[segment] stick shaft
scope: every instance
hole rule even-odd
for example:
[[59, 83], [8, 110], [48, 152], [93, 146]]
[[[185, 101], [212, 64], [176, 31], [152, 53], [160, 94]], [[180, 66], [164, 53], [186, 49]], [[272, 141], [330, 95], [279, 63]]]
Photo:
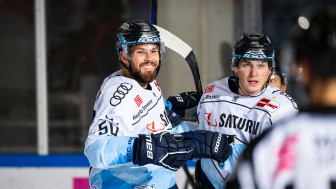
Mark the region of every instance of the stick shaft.
[[154, 26], [159, 30], [161, 39], [164, 43], [166, 47], [172, 50], [180, 55], [185, 59], [189, 66], [193, 76], [196, 88], [196, 91], [201, 94], [203, 93], [201, 82], [198, 65], [196, 57], [192, 49], [189, 45], [179, 38], [170, 32], [163, 28], [156, 25]]

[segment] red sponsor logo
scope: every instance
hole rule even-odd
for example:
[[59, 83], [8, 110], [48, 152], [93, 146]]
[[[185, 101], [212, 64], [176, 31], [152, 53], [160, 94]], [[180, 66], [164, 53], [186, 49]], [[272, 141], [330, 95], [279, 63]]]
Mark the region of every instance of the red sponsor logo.
[[209, 93], [213, 92], [214, 88], [214, 85], [210, 85], [212, 86], [208, 86], [205, 90], [205, 93]]
[[271, 101], [268, 99], [263, 98], [263, 99], [260, 100], [257, 104], [257, 106], [262, 107], [263, 107], [269, 102]]
[[165, 129], [165, 125], [161, 123], [160, 124], [159, 126], [156, 126], [154, 121], [150, 122], [152, 123], [146, 125], [146, 128], [151, 131], [154, 132], [160, 131]]
[[134, 100], [138, 107], [142, 104], [143, 101], [139, 95], [137, 95], [134, 99]]
[[275, 102], [265, 98], [262, 99], [258, 102], [256, 106], [264, 108], [270, 107], [270, 108], [275, 110], [275, 109], [279, 108], [279, 105]]
[[214, 122], [211, 121], [211, 117], [212, 113], [205, 113], [205, 121], [206, 121], [208, 126], [212, 126], [216, 127], [218, 124], [217, 125], [217, 121], [215, 118]]
[[271, 107], [273, 109], [277, 109], [279, 107], [277, 105], [270, 103], [268, 103], [267, 106]]
[[159, 91], [161, 91], [161, 89], [158, 83], [156, 82], [158, 81], [154, 81], [154, 83]]

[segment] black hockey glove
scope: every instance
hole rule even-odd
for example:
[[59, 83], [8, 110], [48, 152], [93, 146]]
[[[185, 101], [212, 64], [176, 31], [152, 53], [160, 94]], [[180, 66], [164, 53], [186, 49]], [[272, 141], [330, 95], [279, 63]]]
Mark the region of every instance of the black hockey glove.
[[180, 166], [184, 165], [186, 161], [192, 159], [193, 152], [193, 145], [191, 140], [176, 140], [174, 136], [168, 132], [161, 132], [163, 133], [152, 134], [154, 133], [148, 134], [139, 134], [139, 137], [135, 139], [133, 150], [133, 163], [140, 166], [148, 164], [152, 164], [159, 165], [171, 170], [176, 171], [180, 168]]
[[172, 106], [171, 110], [177, 114], [182, 118], [183, 118], [188, 121], [197, 121], [197, 106], [199, 102], [202, 95], [196, 92], [185, 92], [177, 94], [176, 95], [168, 97], [168, 99], [167, 99], [172, 105]]
[[182, 133], [183, 140], [187, 140], [191, 139], [193, 141], [194, 147], [194, 158], [208, 158], [216, 160], [218, 163], [222, 163], [228, 159], [232, 152], [232, 148], [229, 144], [233, 142], [233, 136], [227, 137], [227, 135], [217, 132], [208, 131], [204, 130], [195, 130], [197, 131], [193, 131]]
[[177, 114], [168, 108], [166, 106], [166, 110], [168, 118], [171, 123], [173, 127], [178, 125], [183, 121], [181, 117]]

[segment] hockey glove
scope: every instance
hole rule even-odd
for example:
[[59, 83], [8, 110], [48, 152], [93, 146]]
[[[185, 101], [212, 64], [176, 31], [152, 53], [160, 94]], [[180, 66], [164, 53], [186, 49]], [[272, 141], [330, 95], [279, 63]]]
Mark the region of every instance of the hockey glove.
[[208, 131], [204, 130], [195, 130], [197, 131], [193, 131], [182, 133], [183, 140], [187, 140], [191, 139], [193, 141], [194, 147], [194, 158], [208, 158], [216, 160], [218, 163], [222, 163], [227, 160], [232, 153], [232, 148], [229, 144], [233, 142], [233, 138], [232, 136], [228, 137], [224, 134], [217, 132]]
[[182, 92], [184, 93], [180, 93], [173, 96], [168, 97], [168, 101], [172, 104], [172, 106], [171, 110], [177, 114], [182, 118], [183, 118], [188, 121], [197, 121], [197, 106], [199, 102], [202, 95], [196, 92]]
[[168, 118], [171, 123], [173, 127], [178, 125], [183, 121], [181, 117], [177, 114], [171, 110], [167, 108], [166, 109], [166, 113], [167, 111]]
[[133, 163], [140, 166], [148, 164], [152, 164], [159, 165], [171, 170], [176, 171], [180, 168], [180, 166], [184, 165], [187, 160], [192, 159], [193, 152], [193, 145], [191, 140], [176, 140], [174, 136], [168, 132], [161, 132], [163, 133], [152, 134], [154, 133], [146, 134], [139, 134], [139, 137], [135, 139], [133, 150]]

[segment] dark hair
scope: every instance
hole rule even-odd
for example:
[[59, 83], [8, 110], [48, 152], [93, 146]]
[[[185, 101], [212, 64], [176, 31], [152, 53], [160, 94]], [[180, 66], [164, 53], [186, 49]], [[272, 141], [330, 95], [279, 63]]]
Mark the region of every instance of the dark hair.
[[275, 74], [279, 75], [281, 82], [282, 85], [287, 84], [287, 78], [284, 72], [283, 72], [280, 64], [279, 61], [276, 61], [275, 65], [274, 74]]

